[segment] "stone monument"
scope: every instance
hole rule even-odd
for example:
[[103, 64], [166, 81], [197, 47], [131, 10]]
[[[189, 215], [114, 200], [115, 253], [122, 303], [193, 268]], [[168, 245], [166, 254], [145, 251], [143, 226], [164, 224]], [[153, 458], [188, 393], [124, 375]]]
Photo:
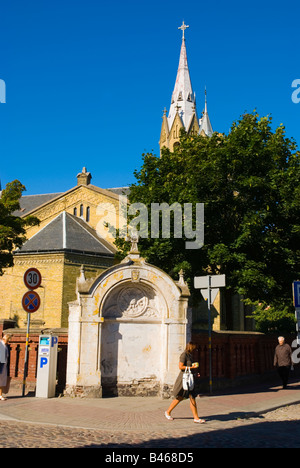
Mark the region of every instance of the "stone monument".
[[175, 282], [170, 276], [158, 268], [147, 263], [140, 255], [138, 249], [138, 239], [135, 235], [131, 239], [132, 246], [129, 255], [118, 265], [109, 268], [96, 279], [86, 280], [83, 268], [77, 283], [77, 300], [69, 304], [69, 335], [66, 394], [96, 397], [115, 395], [145, 396], [158, 395], [164, 398], [169, 397], [178, 373], [179, 356], [184, 349], [190, 336], [191, 322], [188, 318], [188, 300], [190, 293], [181, 271], [179, 281]]

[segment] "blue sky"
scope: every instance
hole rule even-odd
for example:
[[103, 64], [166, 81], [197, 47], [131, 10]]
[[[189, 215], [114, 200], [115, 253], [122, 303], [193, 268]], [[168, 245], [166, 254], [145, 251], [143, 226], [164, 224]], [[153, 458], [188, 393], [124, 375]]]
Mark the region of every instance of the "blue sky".
[[197, 96], [197, 108], [200, 115], [204, 102], [204, 88], [207, 87], [209, 114], [214, 130], [228, 133], [232, 122], [245, 112], [257, 109], [260, 115], [272, 114], [275, 129], [282, 122], [286, 127], [287, 137], [293, 137], [300, 145], [300, 105], [292, 102], [292, 81], [300, 78], [299, 43], [299, 27], [300, 5], [293, 1], [219, 1], [210, 2], [169, 0], [145, 2], [133, 0], [124, 1], [80, 0], [11, 0], [1, 4], [0, 53], [0, 78], [6, 82], [6, 104], [0, 104], [0, 178], [3, 186], [11, 180], [18, 179], [28, 188], [26, 194], [50, 193], [64, 191], [76, 185], [76, 175], [85, 165], [92, 174], [92, 183], [104, 188], [123, 186], [134, 182], [133, 170], [141, 168], [142, 153], [152, 151], [157, 154], [163, 108], [169, 108], [177, 71], [182, 33], [178, 29], [183, 20], [191, 27], [186, 31], [187, 54], [193, 88]]

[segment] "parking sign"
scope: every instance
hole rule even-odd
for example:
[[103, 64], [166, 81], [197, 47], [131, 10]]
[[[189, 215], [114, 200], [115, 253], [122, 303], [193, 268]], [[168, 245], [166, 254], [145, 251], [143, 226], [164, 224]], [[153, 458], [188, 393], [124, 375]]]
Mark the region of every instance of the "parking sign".
[[34, 291], [29, 291], [24, 294], [24, 295], [22, 299], [22, 305], [24, 310], [28, 313], [32, 313], [36, 312], [39, 308], [41, 303], [39, 295]]

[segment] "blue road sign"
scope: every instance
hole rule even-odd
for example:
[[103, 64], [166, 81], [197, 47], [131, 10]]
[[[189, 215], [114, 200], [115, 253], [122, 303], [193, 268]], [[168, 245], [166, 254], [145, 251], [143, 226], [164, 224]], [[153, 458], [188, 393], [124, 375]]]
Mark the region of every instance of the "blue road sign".
[[294, 305], [296, 308], [300, 308], [300, 281], [295, 281], [293, 284], [293, 289]]

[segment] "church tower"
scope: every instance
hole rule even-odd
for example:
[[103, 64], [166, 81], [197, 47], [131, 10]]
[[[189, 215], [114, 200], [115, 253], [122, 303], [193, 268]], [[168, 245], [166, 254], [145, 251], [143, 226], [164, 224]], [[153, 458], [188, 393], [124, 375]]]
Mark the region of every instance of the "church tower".
[[173, 151], [175, 145], [179, 144], [180, 132], [182, 128], [190, 135], [195, 135], [201, 133], [211, 137], [213, 132], [207, 111], [207, 100], [205, 91], [205, 109], [202, 117], [199, 121], [196, 108], [196, 96], [193, 91], [190, 76], [188, 65], [185, 38], [185, 31], [189, 26], [184, 23], [178, 29], [182, 30], [182, 42], [180, 54], [179, 63], [176, 80], [168, 116], [166, 108], [164, 111], [159, 144], [161, 149], [165, 147]]

